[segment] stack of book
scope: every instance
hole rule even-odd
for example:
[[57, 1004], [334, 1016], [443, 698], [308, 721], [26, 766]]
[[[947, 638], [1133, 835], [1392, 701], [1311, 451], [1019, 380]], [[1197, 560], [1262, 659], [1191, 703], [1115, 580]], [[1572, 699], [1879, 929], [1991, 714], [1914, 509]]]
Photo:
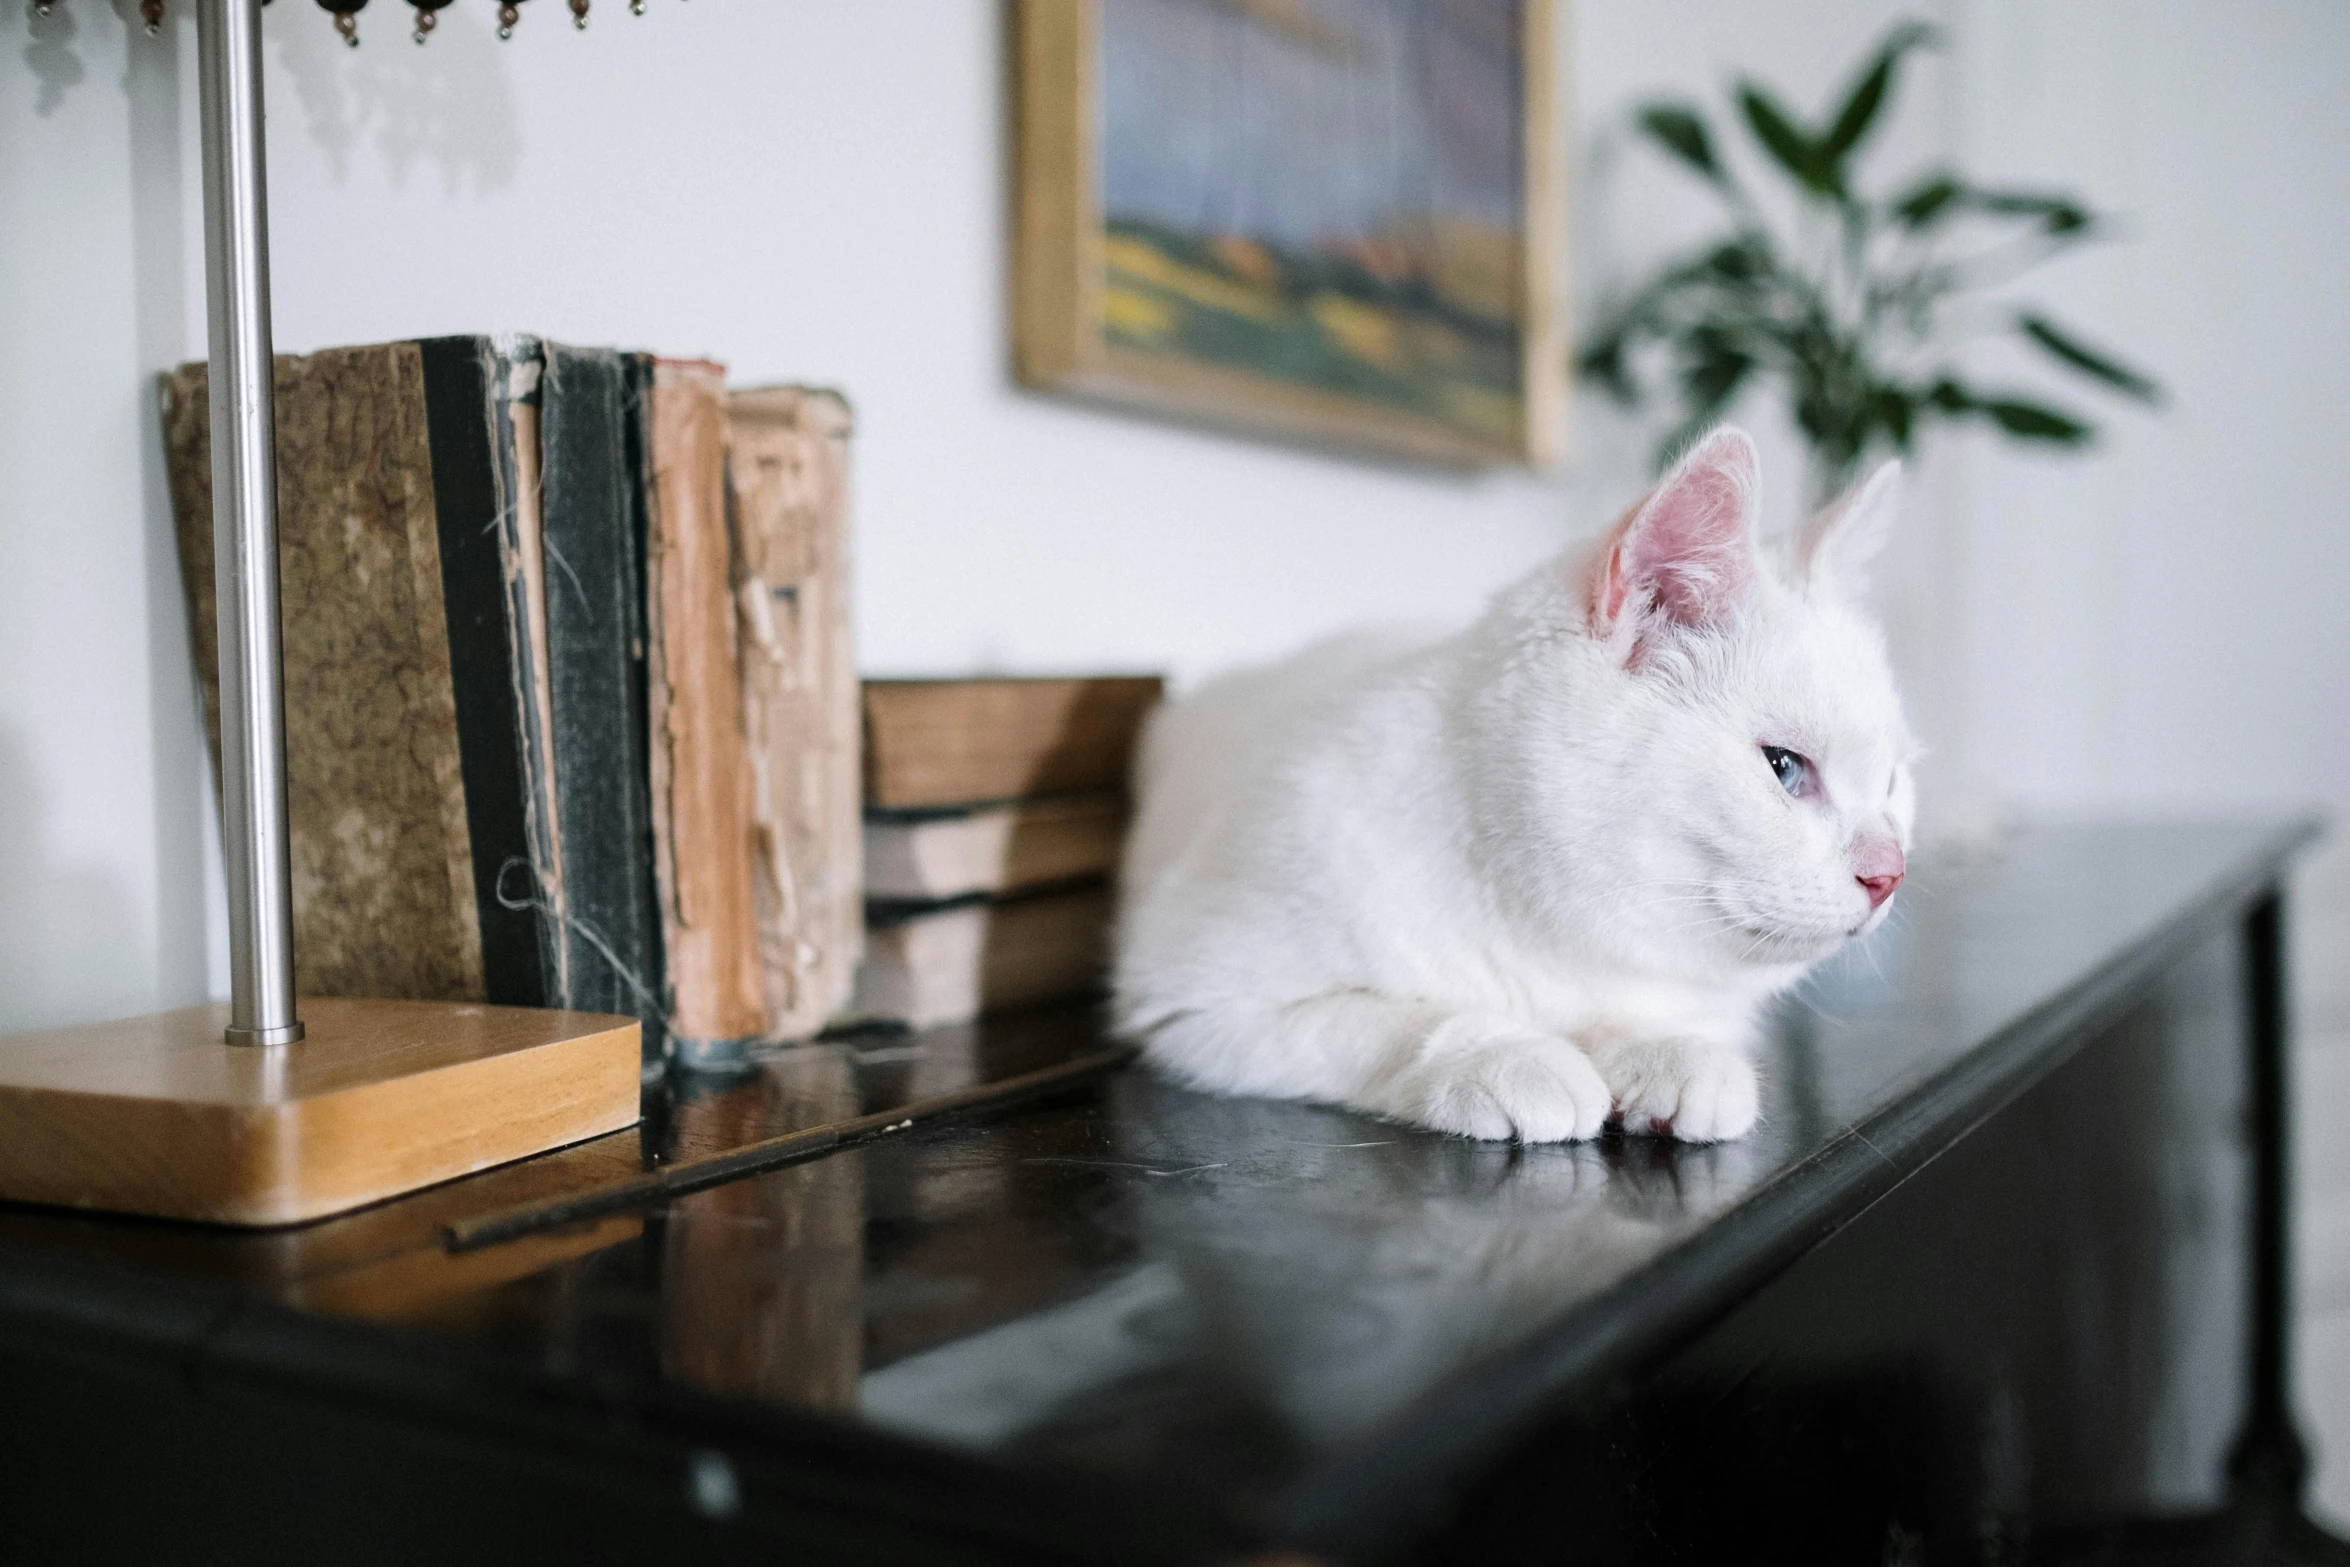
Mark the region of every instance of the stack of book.
[[[848, 616], [848, 408], [835, 394], [796, 387], [729, 392], [717, 364], [470, 335], [280, 357], [275, 372], [287, 779], [297, 982], [306, 994], [484, 1001], [638, 1014], [654, 1052], [711, 1065], [756, 1040], [812, 1036], [848, 1001], [862, 941], [856, 682]], [[215, 756], [219, 733], [207, 387], [200, 363], [165, 378], [164, 424], [185, 584]]]
[[1111, 888], [1128, 816], [1127, 783], [1140, 726], [1164, 691], [1157, 677], [868, 681], [864, 687], [866, 950], [854, 1011], [861, 1019], [924, 1027], [1098, 989], [1106, 971], [1113, 906]]

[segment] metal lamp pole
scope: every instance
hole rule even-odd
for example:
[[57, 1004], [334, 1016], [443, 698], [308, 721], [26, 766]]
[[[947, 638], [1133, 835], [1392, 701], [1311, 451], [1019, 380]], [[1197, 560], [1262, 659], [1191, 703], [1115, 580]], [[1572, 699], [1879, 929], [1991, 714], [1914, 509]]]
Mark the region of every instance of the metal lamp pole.
[[274, 455], [273, 349], [270, 321], [260, 39], [262, 0], [198, 0], [199, 75], [208, 299], [210, 424], [218, 642], [224, 861], [230, 923], [231, 997], [230, 1044], [287, 1045], [304, 1037], [295, 1012]]

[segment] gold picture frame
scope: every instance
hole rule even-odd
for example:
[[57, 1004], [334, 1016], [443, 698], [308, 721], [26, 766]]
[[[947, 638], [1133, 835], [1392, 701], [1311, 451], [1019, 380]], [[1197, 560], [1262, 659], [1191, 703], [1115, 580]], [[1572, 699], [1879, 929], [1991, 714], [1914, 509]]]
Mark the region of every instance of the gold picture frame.
[[[1556, 0], [1429, 0], [1401, 9], [1372, 0], [1015, 0], [1014, 362], [1025, 386], [1269, 435], [1454, 466], [1546, 465], [1554, 459], [1567, 389], [1568, 344], [1557, 282], [1563, 250], [1563, 175], [1557, 145]], [[1236, 221], [1227, 232], [1105, 210], [1105, 143], [1154, 151], [1148, 106], [1104, 105], [1105, 76], [1118, 73], [1153, 92], [1163, 80], [1196, 93], [1233, 51], [1204, 64], [1180, 32], [1234, 34], [1264, 57], [1261, 96], [1312, 89], [1369, 99], [1387, 114], [1385, 159], [1363, 152], [1366, 213], [1378, 206], [1378, 181], [1403, 179], [1397, 125], [1414, 115], [1423, 134], [1440, 116], [1409, 101], [1409, 84], [1441, 73], [1393, 57], [1449, 27], [1482, 29], [1467, 67], [1453, 61], [1450, 114], [1455, 122], [1489, 112], [1495, 71], [1515, 75], [1515, 178], [1494, 179], [1492, 123], [1483, 124], [1482, 213], [1444, 208], [1440, 156], [1421, 155], [1401, 218], [1363, 217], [1344, 250], [1323, 239], [1272, 239]], [[1328, 107], [1288, 105], [1317, 157], [1349, 155]], [[1259, 130], [1243, 179], [1288, 155], [1280, 134]], [[1186, 132], [1196, 141], [1233, 141], [1223, 117], [1201, 115], [1195, 98]], [[1300, 207], [1335, 201], [1311, 170], [1287, 173]], [[1104, 67], [1105, 26], [1161, 30], [1149, 39], [1110, 38], [1123, 51]], [[1278, 196], [1256, 198], [1260, 227], [1292, 220]], [[1494, 218], [1496, 190], [1515, 196], [1514, 225]], [[1371, 91], [1345, 77], [1385, 70]], [[1364, 44], [1343, 27], [1352, 14], [1366, 23]], [[1495, 17], [1515, 22], [1508, 39], [1496, 38]]]

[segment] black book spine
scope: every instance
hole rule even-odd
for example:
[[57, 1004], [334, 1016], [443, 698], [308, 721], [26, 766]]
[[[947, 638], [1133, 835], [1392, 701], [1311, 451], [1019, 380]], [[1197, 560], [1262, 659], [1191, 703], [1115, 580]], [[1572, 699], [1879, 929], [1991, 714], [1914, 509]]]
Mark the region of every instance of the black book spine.
[[660, 1058], [664, 988], [647, 755], [646, 665], [641, 461], [631, 451], [637, 397], [628, 363], [618, 353], [547, 344], [541, 391], [542, 509], [556, 801], [566, 902], [570, 1007], [640, 1017], [648, 1059]]
[[[516, 628], [511, 628], [503, 524], [511, 466], [499, 457], [501, 363], [488, 338], [465, 336], [422, 340], [426, 414], [457, 725], [487, 1000], [496, 1004], [546, 1006], [552, 999], [547, 955], [553, 936], [536, 894], [532, 812], [529, 808], [529, 712], [515, 675]], [[526, 870], [506, 872], [518, 860]]]
[[662, 1016], [646, 1018], [643, 1038], [645, 1063], [665, 1062], [669, 1049], [666, 1013], [673, 1000], [667, 980], [650, 785], [650, 614], [647, 602], [652, 519], [651, 496], [653, 480], [649, 426], [654, 368], [653, 357], [645, 352], [621, 355], [624, 384], [622, 429], [625, 470], [626, 532], [630, 553], [630, 599], [635, 635], [632, 642], [628, 714], [637, 758], [643, 763], [647, 802], [641, 846], [643, 914], [655, 983], [650, 986], [662, 1009]]

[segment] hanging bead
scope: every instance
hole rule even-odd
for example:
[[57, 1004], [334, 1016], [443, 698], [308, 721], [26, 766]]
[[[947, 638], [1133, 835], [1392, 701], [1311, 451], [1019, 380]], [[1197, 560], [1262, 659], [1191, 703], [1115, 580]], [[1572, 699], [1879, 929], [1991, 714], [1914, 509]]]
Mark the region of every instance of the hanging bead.
[[517, 0], [506, 0], [499, 6], [497, 35], [502, 40], [510, 40], [518, 22], [520, 13]]
[[585, 30], [588, 24], [588, 16], [591, 0], [568, 0], [573, 17], [576, 30]]
[[437, 24], [437, 10], [452, 2], [449, 0], [409, 0], [416, 10], [414, 41], [420, 45], [425, 44], [428, 35]]
[[633, 15], [642, 16], [647, 12], [646, 0], [630, 0], [630, 9]]
[[333, 15], [336, 29], [348, 46], [356, 48], [359, 42], [356, 25], [356, 13], [365, 6], [368, 0], [316, 0], [319, 6]]
[[165, 14], [164, 0], [141, 0], [140, 11], [146, 34], [150, 37], [160, 36]]
[[51, 16], [54, 10], [53, 0], [35, 0], [33, 7], [35, 16], [45, 19]]

